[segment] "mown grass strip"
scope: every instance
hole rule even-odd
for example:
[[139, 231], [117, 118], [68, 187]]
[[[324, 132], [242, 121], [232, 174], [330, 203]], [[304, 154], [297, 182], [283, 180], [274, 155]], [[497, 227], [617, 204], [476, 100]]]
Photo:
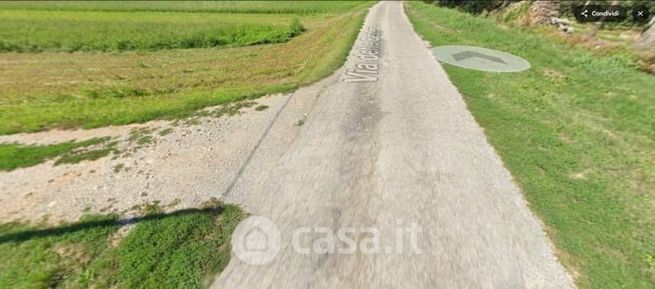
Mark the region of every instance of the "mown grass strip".
[[506, 51], [527, 59], [533, 65], [530, 70], [519, 73], [487, 73], [443, 65], [450, 78], [462, 94], [469, 108], [523, 191], [532, 208], [545, 223], [549, 236], [554, 240], [559, 258], [572, 274], [580, 288], [617, 288], [646, 289], [655, 287], [655, 157], [653, 151], [655, 140], [655, 77], [638, 71], [621, 55], [601, 57], [580, 48], [573, 48], [567, 45], [525, 30], [501, 28], [490, 20], [420, 2], [408, 2], [407, 12], [417, 32], [433, 45], [473, 45]]
[[238, 207], [211, 202], [204, 209], [188, 209], [166, 214], [154, 213], [135, 219], [136, 225], [123, 240], [117, 240], [115, 235], [121, 225], [116, 216], [105, 216], [85, 217], [80, 222], [53, 227], [35, 226], [13, 223], [0, 225], [0, 278], [0, 288], [202, 288], [227, 265], [230, 255], [230, 235], [238, 223], [246, 215]]
[[109, 138], [94, 138], [88, 140], [76, 142], [67, 142], [49, 145], [31, 145], [9, 144], [0, 144], [0, 171], [10, 171], [19, 168], [33, 166], [51, 159], [58, 158], [55, 164], [68, 163], [76, 163], [85, 160], [95, 160], [108, 154], [113, 150], [113, 146], [109, 146], [94, 150], [88, 150], [86, 148], [107, 142]]

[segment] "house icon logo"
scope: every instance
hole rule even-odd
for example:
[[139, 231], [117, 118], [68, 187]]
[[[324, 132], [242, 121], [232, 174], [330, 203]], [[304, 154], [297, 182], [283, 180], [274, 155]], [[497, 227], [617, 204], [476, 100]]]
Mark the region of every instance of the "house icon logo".
[[268, 250], [269, 244], [268, 235], [259, 227], [257, 226], [250, 229], [246, 234], [244, 238], [244, 242], [245, 242], [244, 246], [245, 250], [255, 252], [262, 252]]
[[261, 265], [266, 264], [273, 260], [280, 248], [281, 240], [281, 235], [276, 225], [270, 220], [264, 217], [256, 216], [251, 216], [238, 225], [233, 234], [231, 243], [233, 254], [237, 256], [242, 262], [252, 265]]

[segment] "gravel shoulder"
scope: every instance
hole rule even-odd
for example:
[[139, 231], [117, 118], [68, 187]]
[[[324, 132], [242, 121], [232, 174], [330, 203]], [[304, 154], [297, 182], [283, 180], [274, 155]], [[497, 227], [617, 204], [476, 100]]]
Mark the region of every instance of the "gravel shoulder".
[[[222, 199], [264, 135], [278, 139], [277, 145], [268, 148], [266, 157], [270, 162], [279, 157], [301, 128], [300, 124], [311, 110], [318, 94], [324, 86], [336, 80], [336, 75], [289, 94], [280, 94], [259, 98], [253, 106], [241, 108], [239, 114], [216, 117], [204, 117], [175, 121], [155, 121], [142, 124], [107, 127], [88, 130], [54, 131], [0, 136], [0, 143], [47, 144], [109, 136], [119, 142], [119, 153], [93, 161], [53, 166], [53, 160], [34, 166], [0, 173], [0, 218], [7, 221], [17, 220], [34, 222], [45, 220], [52, 223], [63, 221], [74, 221], [84, 214], [106, 213], [120, 213], [126, 218], [140, 213], [139, 206], [147, 204], [157, 204], [169, 211], [181, 208], [194, 207], [211, 198]], [[152, 138], [147, 144], [137, 144], [129, 139], [136, 132]], [[272, 123], [279, 127], [274, 133], [267, 133]], [[230, 199], [239, 200], [238, 194], [232, 192]], [[212, 107], [208, 111], [218, 110], [222, 107]]]

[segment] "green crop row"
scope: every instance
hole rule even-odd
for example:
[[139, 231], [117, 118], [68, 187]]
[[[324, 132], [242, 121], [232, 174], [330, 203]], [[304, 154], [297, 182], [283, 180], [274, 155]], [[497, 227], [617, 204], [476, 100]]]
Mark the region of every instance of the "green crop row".
[[302, 32], [302, 26], [297, 19], [290, 15], [269, 15], [265, 17], [253, 15], [205, 13], [139, 12], [60, 11], [4, 10], [0, 10], [0, 19], [4, 25], [0, 32], [0, 52], [81, 51], [114, 51], [137, 50], [155, 50], [181, 48], [198, 48], [253, 45], [257, 44], [285, 42]]
[[307, 14], [341, 12], [349, 11], [363, 4], [367, 1], [1, 1], [0, 9], [56, 10], [109, 11], [174, 11], [197, 12], [242, 13], [263, 13], [267, 14], [282, 13]]

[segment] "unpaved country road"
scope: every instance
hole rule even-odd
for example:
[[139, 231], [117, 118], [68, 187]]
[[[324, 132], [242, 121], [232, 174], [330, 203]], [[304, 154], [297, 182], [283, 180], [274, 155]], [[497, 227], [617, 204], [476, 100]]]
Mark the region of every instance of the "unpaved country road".
[[[382, 1], [371, 9], [359, 39], [345, 66], [340, 79], [324, 89], [299, 134], [272, 168], [256, 175], [257, 155], [232, 189], [245, 196], [240, 202], [251, 213], [271, 219], [281, 232], [281, 248], [275, 258], [266, 265], [248, 265], [235, 256], [211, 288], [413, 288], [546, 288], [559, 289], [574, 288], [572, 280], [555, 258], [550, 244], [539, 222], [529, 210], [519, 190], [465, 105], [462, 98], [421, 39], [414, 32], [403, 10], [403, 3]], [[418, 253], [406, 241], [405, 248], [391, 252], [366, 253], [359, 250], [351, 254], [302, 254], [294, 250], [292, 239], [299, 228], [327, 227], [335, 231], [344, 227], [363, 228], [370, 227], [379, 230], [382, 244], [394, 244], [397, 229], [414, 223], [422, 229], [417, 235]], [[379, 64], [377, 81], [351, 81], [362, 78], [347, 72], [362, 63]], [[380, 32], [380, 58], [368, 57], [356, 47], [376, 42], [365, 37], [378, 28]], [[324, 235], [304, 233], [298, 238], [303, 245], [318, 240]], [[365, 238], [361, 234], [354, 237], [359, 242]]]

